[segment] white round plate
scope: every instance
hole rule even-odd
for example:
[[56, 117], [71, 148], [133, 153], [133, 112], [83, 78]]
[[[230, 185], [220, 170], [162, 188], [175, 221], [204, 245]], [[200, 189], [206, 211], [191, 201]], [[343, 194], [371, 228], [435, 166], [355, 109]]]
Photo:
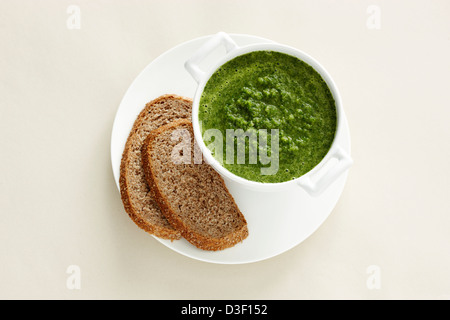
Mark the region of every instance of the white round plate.
[[[296, 246], [312, 234], [324, 221], [329, 215], [335, 206], [343, 190], [347, 177], [346, 172], [331, 185], [319, 197], [312, 197], [300, 188], [279, 192], [259, 192], [246, 189], [231, 181], [226, 181], [229, 190], [246, 219], [248, 224], [249, 236], [242, 242], [233, 247], [220, 251], [212, 252], [199, 249], [183, 239], [175, 241], [166, 240], [154, 237], [166, 246], [179, 253], [198, 260], [214, 263], [227, 264], [239, 264], [260, 261], [280, 254]], [[113, 172], [116, 183], [119, 189], [120, 163], [125, 143], [135, 119], [146, 103], [164, 94], [174, 94], [190, 97], [194, 96], [197, 84], [184, 68], [184, 64], [200, 46], [212, 36], [205, 36], [181, 44], [164, 53], [148, 65], [133, 82], [123, 98], [117, 111], [113, 126], [111, 144], [111, 156]], [[234, 41], [240, 46], [256, 43], [265, 43], [274, 41], [254, 36], [238, 34], [230, 34]], [[224, 49], [218, 48], [201, 64], [205, 71], [226, 53]], [[350, 154], [350, 135], [346, 119], [344, 133], [340, 138], [339, 144]]]

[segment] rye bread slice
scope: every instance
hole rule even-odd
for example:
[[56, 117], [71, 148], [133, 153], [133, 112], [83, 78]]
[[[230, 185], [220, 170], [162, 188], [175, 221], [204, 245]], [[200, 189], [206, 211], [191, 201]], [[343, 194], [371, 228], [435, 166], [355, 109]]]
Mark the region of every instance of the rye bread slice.
[[141, 152], [144, 141], [152, 130], [178, 119], [191, 117], [192, 103], [191, 99], [171, 94], [161, 96], [146, 104], [145, 108], [141, 111], [134, 123], [130, 133], [127, 139], [122, 157], [120, 171], [120, 189], [122, 201], [125, 209], [131, 219], [141, 228], [151, 234], [164, 239], [176, 240], [181, 238], [181, 233], [173, 228], [162, 213], [150, 190], [145, 178], [145, 174], [143, 170]]
[[[228, 190], [222, 178], [210, 165], [203, 161], [199, 149], [196, 154], [193, 149], [198, 147], [195, 142], [191, 121], [182, 119], [163, 126], [151, 132], [145, 142], [142, 151], [144, 170], [148, 183], [155, 194], [155, 198], [161, 210], [173, 227], [180, 232], [185, 239], [200, 249], [216, 251], [231, 247], [245, 239], [248, 235], [247, 223], [245, 219]], [[190, 153], [186, 156], [185, 152]]]

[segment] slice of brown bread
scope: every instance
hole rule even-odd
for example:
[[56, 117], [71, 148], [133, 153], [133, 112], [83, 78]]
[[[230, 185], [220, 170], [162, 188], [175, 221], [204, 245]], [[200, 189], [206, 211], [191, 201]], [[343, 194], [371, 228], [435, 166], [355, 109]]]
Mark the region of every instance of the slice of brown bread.
[[[180, 231], [184, 238], [200, 249], [217, 251], [230, 247], [243, 240], [248, 236], [247, 222], [228, 190], [221, 176], [209, 165], [201, 160], [201, 152], [195, 154], [200, 156], [200, 165], [197, 156], [194, 162], [194, 147], [194, 136], [190, 120], [178, 120], [152, 131], [146, 140], [142, 152], [144, 169], [148, 183], [155, 194], [155, 198], [163, 213], [174, 228]], [[191, 153], [185, 159], [185, 152]]]
[[178, 119], [191, 117], [192, 103], [191, 99], [171, 94], [164, 95], [146, 104], [145, 108], [142, 110], [135, 121], [127, 140], [122, 157], [120, 171], [120, 180], [119, 180], [121, 196], [125, 210], [133, 221], [141, 228], [154, 235], [161, 238], [173, 240], [181, 238], [181, 233], [173, 228], [162, 213], [149, 188], [146, 181], [142, 165], [141, 154], [142, 147], [145, 140], [151, 131], [172, 121]]

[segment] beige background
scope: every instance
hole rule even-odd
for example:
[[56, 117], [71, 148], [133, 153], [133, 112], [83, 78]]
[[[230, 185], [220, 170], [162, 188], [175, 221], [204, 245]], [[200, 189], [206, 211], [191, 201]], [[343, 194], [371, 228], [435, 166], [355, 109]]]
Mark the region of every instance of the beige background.
[[[446, 1], [316, 1], [277, 1], [245, 0], [212, 1], [164, 0], [159, 1], [1, 0], [0, 8], [0, 299], [207, 299], [450, 299], [450, 267], [449, 144], [450, 2]], [[219, 31], [257, 35], [296, 47], [312, 55], [328, 69], [340, 88], [351, 131], [354, 165], [338, 205], [320, 229], [300, 245], [274, 258], [246, 265], [216, 265], [193, 260], [172, 251], [135, 226], [125, 213], [112, 174], [110, 158], [110, 138], [114, 116], [122, 97], [137, 74], [152, 60], [179, 43]], [[67, 29], [67, 8], [72, 3], [81, 8], [81, 30]], [[72, 265], [80, 266], [81, 289], [68, 289], [66, 269]], [[371, 4], [380, 7], [381, 29], [369, 29], [366, 24], [372, 15], [366, 11]], [[381, 289], [370, 289], [367, 285], [371, 265], [380, 269]]]

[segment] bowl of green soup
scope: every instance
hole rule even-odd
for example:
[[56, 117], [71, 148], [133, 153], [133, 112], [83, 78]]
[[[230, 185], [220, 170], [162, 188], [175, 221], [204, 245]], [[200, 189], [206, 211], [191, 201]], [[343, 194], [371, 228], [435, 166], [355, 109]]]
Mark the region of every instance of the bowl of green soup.
[[[334, 82], [326, 70], [314, 58], [299, 50], [285, 45], [274, 43], [256, 44], [239, 47], [228, 34], [220, 32], [209, 39], [185, 64], [185, 68], [197, 82], [198, 86], [193, 100], [192, 121], [195, 138], [205, 160], [227, 180], [231, 180], [250, 188], [263, 191], [271, 191], [287, 187], [300, 187], [313, 196], [319, 195], [341, 175], [349, 169], [352, 163], [351, 157], [338, 143], [336, 138], [342, 134], [344, 114], [340, 95]], [[209, 70], [204, 70], [200, 67], [203, 60], [214, 50], [223, 45], [227, 53]]]

